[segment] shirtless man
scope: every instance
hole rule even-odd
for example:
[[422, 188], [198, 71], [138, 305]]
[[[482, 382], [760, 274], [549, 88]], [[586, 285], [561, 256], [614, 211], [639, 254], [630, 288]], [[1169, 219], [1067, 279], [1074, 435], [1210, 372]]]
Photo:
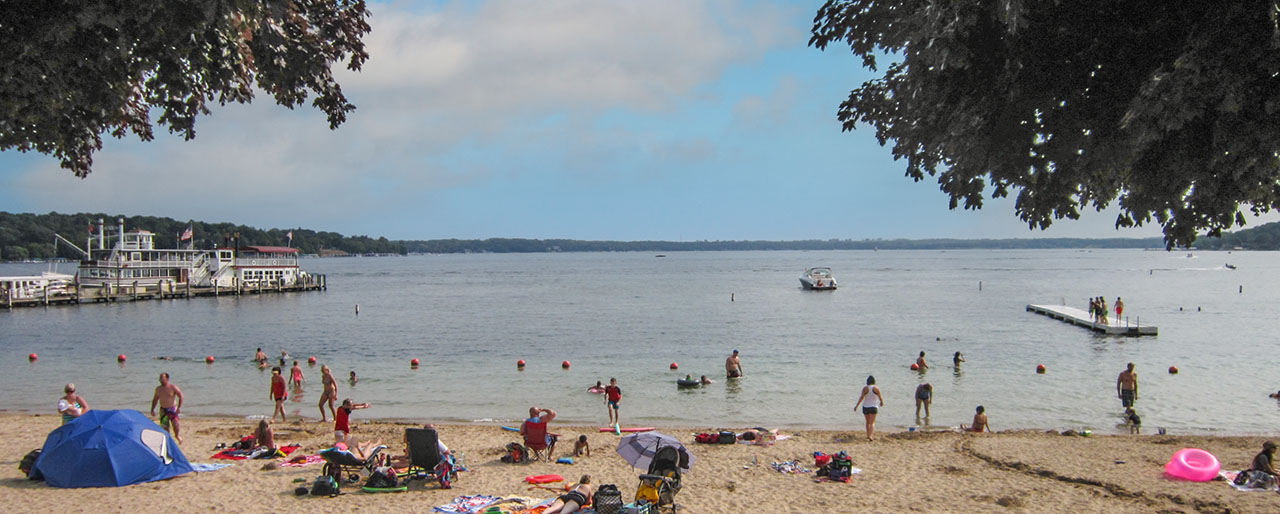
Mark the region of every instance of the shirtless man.
[[924, 370], [929, 367], [926, 362], [925, 356], [925, 352], [921, 351], [916, 362], [917, 366], [918, 366], [919, 370]]
[[151, 403], [150, 414], [154, 416], [157, 404], [161, 406], [161, 413], [159, 419], [161, 425], [167, 429], [171, 429], [173, 436], [178, 443], [183, 443], [180, 435], [179, 416], [182, 404], [184, 400], [183, 394], [177, 386], [170, 383], [168, 373], [160, 373], [159, 378], [160, 385], [155, 390]]
[[327, 401], [329, 409], [329, 414], [336, 418], [335, 403], [338, 392], [336, 382], [331, 372], [330, 368], [326, 365], [322, 365], [321, 370], [322, 376], [323, 392], [319, 402], [318, 407], [322, 415], [321, 423], [328, 421], [324, 408]]
[[255, 361], [261, 364], [267, 362], [267, 357], [264, 351], [259, 346], [254, 357], [254, 361]]
[[1117, 381], [1117, 390], [1118, 396], [1122, 401], [1122, 406], [1127, 408], [1133, 406], [1136, 400], [1138, 391], [1138, 386], [1136, 373], [1134, 370], [1135, 365], [1131, 362], [1127, 364], [1127, 369], [1119, 374]]
[[730, 357], [727, 358], [725, 364], [727, 378], [736, 378], [744, 376], [739, 356], [739, 351], [735, 349]]

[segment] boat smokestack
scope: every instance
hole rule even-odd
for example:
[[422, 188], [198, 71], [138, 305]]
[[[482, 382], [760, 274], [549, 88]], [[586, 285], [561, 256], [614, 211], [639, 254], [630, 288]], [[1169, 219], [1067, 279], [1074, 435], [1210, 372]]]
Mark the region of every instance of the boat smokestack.
[[98, 221], [98, 249], [105, 249], [104, 221], [101, 217]]
[[120, 248], [123, 248], [125, 228], [125, 222], [123, 218], [118, 218], [118, 226], [119, 242]]

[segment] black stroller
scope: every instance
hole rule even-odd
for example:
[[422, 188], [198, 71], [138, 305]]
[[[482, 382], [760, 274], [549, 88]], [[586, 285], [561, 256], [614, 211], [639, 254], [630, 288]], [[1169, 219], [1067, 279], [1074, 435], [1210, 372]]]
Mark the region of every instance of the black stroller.
[[637, 490], [636, 501], [644, 501], [661, 507], [670, 505], [673, 513], [676, 509], [673, 496], [681, 490], [681, 465], [688, 466], [688, 457], [681, 448], [673, 446], [664, 446], [657, 449], [651, 462], [647, 474], [639, 475], [640, 483]]

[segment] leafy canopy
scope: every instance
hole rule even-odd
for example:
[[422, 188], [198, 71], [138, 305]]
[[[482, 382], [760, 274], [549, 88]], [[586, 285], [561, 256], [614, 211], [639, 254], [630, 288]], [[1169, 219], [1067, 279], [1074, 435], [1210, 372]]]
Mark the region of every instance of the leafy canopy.
[[837, 111], [846, 132], [863, 122], [873, 127], [882, 146], [893, 140], [893, 157], [907, 161], [906, 175], [917, 181], [935, 175], [952, 208], [980, 209], [985, 191], [996, 199], [1016, 190], [1016, 214], [1032, 228], [1047, 228], [1054, 220], [1078, 218], [1082, 206], [1101, 210], [1116, 200], [1121, 211], [1115, 223], [1118, 228], [1157, 222], [1163, 227], [1166, 246], [1190, 245], [1200, 230], [1217, 237], [1224, 228], [1245, 224], [1241, 204], [1257, 215], [1278, 207], [1280, 199], [1280, 2], [1254, 0], [1226, 2], [1066, 0], [828, 0], [816, 14], [810, 45], [825, 50], [830, 44], [847, 44], [867, 68], [877, 72], [879, 60], [891, 60], [882, 75], [855, 88]]
[[338, 127], [355, 107], [347, 101], [330, 68], [335, 61], [345, 60], [349, 69], [358, 70], [368, 57], [361, 38], [370, 31], [364, 0], [29, 0], [9, 3], [0, 16], [0, 141], [0, 150], [38, 151], [59, 158], [61, 166], [84, 178], [91, 172], [93, 152], [102, 148], [101, 134], [108, 132], [119, 139], [131, 131], [144, 141], [153, 140], [151, 113], [160, 115], [156, 122], [189, 140], [195, 137], [195, 117], [209, 113], [208, 102], [251, 102], [255, 85], [273, 96], [278, 104], [293, 108], [314, 93], [313, 106], [326, 113], [331, 129]]

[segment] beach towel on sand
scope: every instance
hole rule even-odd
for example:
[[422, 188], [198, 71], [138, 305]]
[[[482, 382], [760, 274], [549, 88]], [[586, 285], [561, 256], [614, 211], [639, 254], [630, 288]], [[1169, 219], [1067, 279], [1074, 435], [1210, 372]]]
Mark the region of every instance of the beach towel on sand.
[[294, 467], [299, 467], [324, 463], [325, 461], [323, 457], [319, 455], [307, 455], [304, 460], [299, 462], [291, 460], [280, 463], [281, 466]]
[[464, 495], [454, 499], [451, 503], [435, 507], [433, 511], [449, 514], [474, 514], [480, 512], [490, 504], [501, 499], [500, 497], [483, 495]]
[[[253, 452], [252, 450], [246, 450], [228, 449], [217, 453], [210, 458], [214, 459], [231, 460], [243, 460], [248, 459]], [[300, 447], [299, 445], [278, 447], [279, 452], [287, 456]]]
[[1269, 487], [1257, 487], [1254, 483], [1236, 484], [1235, 480], [1242, 471], [1229, 471], [1221, 470], [1218, 475], [1226, 480], [1227, 484], [1239, 491], [1252, 492], [1268, 492], [1277, 491], [1277, 487], [1273, 486]]
[[228, 463], [214, 464], [216, 463], [192, 463], [191, 465], [194, 472], [207, 472], [219, 470], [232, 465]]

